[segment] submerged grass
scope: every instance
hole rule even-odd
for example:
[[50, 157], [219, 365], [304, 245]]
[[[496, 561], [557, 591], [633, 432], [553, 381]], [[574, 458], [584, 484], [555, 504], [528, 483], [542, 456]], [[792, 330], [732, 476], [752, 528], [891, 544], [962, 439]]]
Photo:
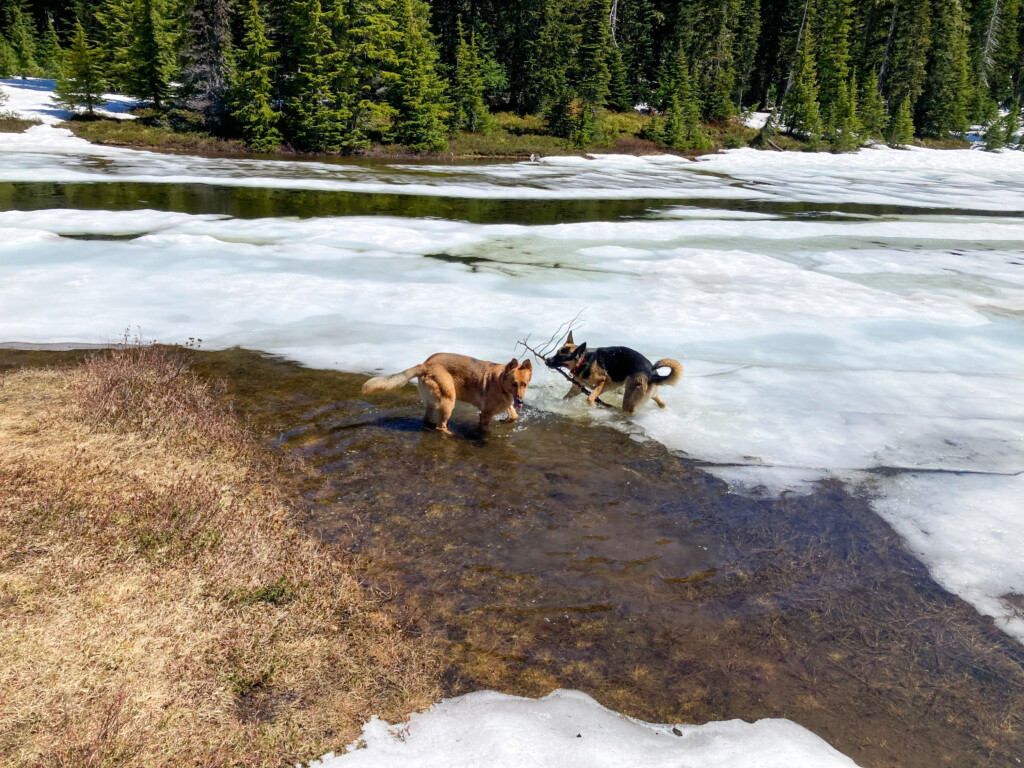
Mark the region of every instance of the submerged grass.
[[31, 127], [42, 124], [40, 120], [32, 119], [26, 119], [19, 117], [12, 113], [0, 113], [0, 133], [21, 133]]
[[[431, 645], [410, 636], [356, 580], [337, 551], [298, 532], [282, 476], [282, 461], [266, 451], [218, 398], [217, 389], [191, 373], [188, 353], [153, 346], [102, 353], [71, 369], [21, 369], [0, 375], [0, 637], [0, 748], [6, 765], [274, 766], [312, 758], [351, 742], [371, 713], [397, 718], [438, 698], [437, 662]], [[288, 465], [288, 472], [303, 474], [302, 465]]]

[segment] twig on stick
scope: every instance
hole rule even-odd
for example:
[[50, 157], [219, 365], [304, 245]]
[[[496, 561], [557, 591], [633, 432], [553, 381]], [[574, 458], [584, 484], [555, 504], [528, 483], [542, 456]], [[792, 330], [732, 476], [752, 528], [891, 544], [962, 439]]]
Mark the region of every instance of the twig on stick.
[[[552, 368], [557, 372], [580, 389], [583, 393], [589, 397], [591, 391], [580, 381], [572, 374], [561, 368]], [[529, 335], [526, 338], [517, 342], [517, 346], [521, 346], [528, 351], [540, 362], [546, 364], [546, 356], [536, 349], [529, 345]], [[613, 408], [616, 407], [603, 401], [598, 397], [595, 402], [605, 408]], [[550, 345], [550, 341], [540, 350], [549, 350]], [[560, 338], [560, 332], [554, 338]], [[561, 327], [564, 328], [565, 324]]]

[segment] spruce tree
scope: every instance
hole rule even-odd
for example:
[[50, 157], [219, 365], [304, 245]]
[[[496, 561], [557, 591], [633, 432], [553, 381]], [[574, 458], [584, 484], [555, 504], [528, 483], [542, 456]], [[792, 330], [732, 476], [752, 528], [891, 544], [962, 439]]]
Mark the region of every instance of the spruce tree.
[[40, 73], [36, 58], [35, 27], [29, 10], [23, 0], [13, 0], [8, 10], [8, 15], [6, 35], [15, 54], [16, 64], [15, 74], [24, 77], [36, 76]]
[[7, 78], [12, 76], [16, 73], [17, 67], [17, 57], [12, 47], [4, 36], [0, 35], [0, 78]]
[[429, 9], [423, 0], [402, 0], [399, 6], [399, 30], [401, 35], [397, 49], [398, 66], [396, 83], [388, 89], [388, 97], [395, 111], [391, 135], [395, 141], [417, 151], [442, 151], [447, 148], [445, 124], [448, 110], [445, 98], [446, 86], [436, 71], [437, 53], [427, 22]]
[[761, 0], [741, 0], [740, 9], [734, 32], [734, 46], [736, 104], [741, 107], [745, 106], [745, 97], [749, 94], [757, 61], [757, 55], [762, 23], [761, 16]]
[[94, 11], [99, 36], [94, 38], [102, 61], [106, 78], [113, 88], [127, 92], [133, 92], [132, 84], [137, 65], [135, 57], [137, 14], [137, 0], [104, 0]]
[[878, 80], [875, 71], [871, 69], [862, 91], [859, 103], [859, 118], [866, 138], [878, 140], [883, 138], [888, 119], [885, 109], [885, 104], [878, 87]]
[[[1007, 144], [1014, 144], [1018, 143], [1018, 139], [1017, 135], [1021, 128], [1021, 111], [1020, 100], [1018, 97], [1009, 107], [1004, 124], [1005, 139]], [[1024, 139], [1024, 133], [1020, 136]]]
[[74, 111], [79, 106], [84, 106], [89, 117], [94, 114], [94, 107], [103, 103], [103, 86], [99, 58], [95, 49], [90, 46], [81, 23], [77, 20], [64, 68], [57, 78], [54, 99], [58, 104]]
[[991, 151], [1004, 147], [1006, 143], [1007, 138], [1005, 130], [1005, 121], [1000, 115], [988, 125], [983, 138], [986, 150]]
[[622, 59], [629, 92], [631, 105], [650, 102], [656, 78], [659, 59], [656, 49], [655, 33], [662, 23], [663, 17], [656, 9], [651, 0], [618, 0], [617, 22], [614, 40]]
[[131, 95], [152, 101], [155, 108], [162, 109], [170, 94], [172, 79], [175, 73], [174, 60], [175, 41], [165, 0], [139, 0], [134, 21], [134, 40], [129, 56], [131, 68], [127, 76], [126, 90]]
[[837, 151], [850, 151], [862, 145], [861, 136], [863, 128], [858, 115], [856, 97], [856, 79], [852, 74], [849, 82], [841, 85], [837, 96], [832, 119], [832, 133], [831, 140], [833, 149]]
[[292, 0], [289, 5], [288, 43], [293, 67], [285, 87], [284, 113], [287, 138], [299, 150], [313, 152], [339, 149], [344, 122], [335, 119], [331, 107], [333, 101], [327, 65], [334, 50], [332, 36], [326, 24], [320, 0]]
[[835, 141], [840, 112], [848, 109], [848, 101], [852, 95], [848, 91], [850, 47], [849, 42], [850, 20], [850, 0], [823, 0], [823, 5], [819, 8], [818, 17], [821, 22], [821, 31], [818, 46], [817, 67], [819, 74], [819, 99], [824, 127], [829, 139]]
[[44, 76], [54, 78], [58, 76], [63, 65], [64, 52], [53, 24], [52, 19], [48, 17], [46, 30], [42, 34], [37, 50], [40, 68]]
[[792, 85], [783, 102], [783, 121], [789, 133], [799, 135], [814, 145], [823, 133], [817, 92], [816, 71], [813, 52], [814, 42], [809, 29], [805, 30], [795, 65]]
[[455, 54], [455, 61], [452, 79], [452, 127], [456, 130], [485, 133], [490, 130], [491, 121], [490, 114], [484, 101], [484, 83], [479, 49], [476, 42], [475, 33], [471, 33], [467, 42], [460, 19], [457, 23], [458, 43]]
[[913, 143], [914, 131], [914, 125], [908, 99], [904, 99], [899, 105], [889, 123], [886, 138], [888, 145], [895, 148], [901, 147]]
[[282, 137], [277, 127], [279, 116], [272, 108], [272, 79], [273, 65], [277, 57], [266, 34], [266, 26], [261, 15], [258, 0], [250, 0], [242, 16], [243, 37], [233, 75], [233, 85], [231, 97], [231, 114], [247, 144], [256, 152], [271, 152], [282, 143]]
[[228, 0], [192, 0], [185, 12], [186, 27], [182, 55], [183, 62], [180, 75], [182, 103], [185, 109], [201, 114], [207, 127], [214, 129], [219, 127], [226, 113], [228, 93], [230, 88], [232, 49], [230, 8]]
[[[401, 36], [398, 11], [395, 0], [348, 0], [345, 4], [346, 27], [343, 32], [336, 28], [335, 39], [338, 51], [351, 65], [351, 104], [344, 144], [347, 151], [368, 145], [367, 131], [372, 127], [390, 123], [396, 113], [384, 94], [398, 79], [398, 48]], [[339, 95], [343, 89], [336, 83], [334, 87]]]
[[627, 112], [633, 109], [634, 103], [632, 95], [632, 90], [629, 84], [625, 65], [619, 47], [612, 45], [608, 53], [609, 89], [606, 105], [609, 109], [618, 112]]
[[581, 22], [580, 43], [577, 55], [578, 79], [576, 89], [577, 103], [572, 138], [577, 146], [587, 146], [594, 138], [597, 131], [597, 118], [599, 110], [603, 107], [609, 91], [610, 74], [607, 63], [607, 51], [611, 45], [608, 0], [587, 0]]
[[931, 0], [895, 0], [890, 27], [878, 76], [890, 115], [894, 115], [899, 104], [905, 100], [911, 111], [919, 99], [924, 83], [931, 39]]
[[663, 139], [666, 144], [678, 150], [691, 150], [702, 151], [707, 149], [710, 144], [700, 124], [700, 109], [693, 90], [689, 64], [681, 45], [674, 56], [670, 70], [672, 81]]
[[918, 127], [924, 135], [946, 138], [951, 134], [963, 136], [969, 127], [968, 112], [972, 100], [967, 42], [967, 30], [960, 0], [935, 0], [935, 13], [927, 76], [921, 101], [918, 106]]

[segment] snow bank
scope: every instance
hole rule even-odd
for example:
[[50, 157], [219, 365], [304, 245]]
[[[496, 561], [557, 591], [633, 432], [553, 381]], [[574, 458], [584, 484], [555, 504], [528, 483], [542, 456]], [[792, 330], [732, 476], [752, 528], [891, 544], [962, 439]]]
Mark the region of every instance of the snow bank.
[[565, 768], [740, 768], [855, 768], [855, 763], [804, 728], [788, 720], [766, 719], [751, 723], [735, 720], [695, 726], [652, 725], [614, 713], [579, 691], [558, 690], [541, 699], [520, 698], [492, 692], [479, 692], [443, 701], [426, 712], [412, 715], [408, 723], [393, 726], [375, 718], [365, 725], [362, 739], [346, 755], [326, 757], [321, 768], [433, 768], [524, 768], [556, 765]]
[[[67, 120], [75, 114], [70, 110], [58, 107], [51, 98], [54, 91], [55, 81], [50, 79], [28, 78], [0, 79], [0, 86], [8, 98], [2, 109], [22, 118], [41, 120], [46, 126]], [[98, 115], [120, 119], [135, 119], [134, 115], [126, 114], [139, 103], [135, 98], [115, 94], [104, 94], [104, 104], [94, 110]]]

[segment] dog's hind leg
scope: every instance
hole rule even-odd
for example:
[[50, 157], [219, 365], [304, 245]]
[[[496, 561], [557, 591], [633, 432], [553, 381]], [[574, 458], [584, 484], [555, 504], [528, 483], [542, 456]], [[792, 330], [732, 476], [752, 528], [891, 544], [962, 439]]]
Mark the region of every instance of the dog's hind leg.
[[648, 381], [644, 376], [633, 376], [627, 381], [625, 391], [623, 398], [623, 410], [630, 414], [634, 413], [635, 409], [644, 403], [651, 397], [653, 388], [649, 386]]
[[421, 399], [425, 406], [425, 411], [423, 419], [425, 424], [429, 426], [434, 426], [437, 422], [437, 403], [435, 395], [432, 389], [423, 379], [418, 379], [417, 384]]

